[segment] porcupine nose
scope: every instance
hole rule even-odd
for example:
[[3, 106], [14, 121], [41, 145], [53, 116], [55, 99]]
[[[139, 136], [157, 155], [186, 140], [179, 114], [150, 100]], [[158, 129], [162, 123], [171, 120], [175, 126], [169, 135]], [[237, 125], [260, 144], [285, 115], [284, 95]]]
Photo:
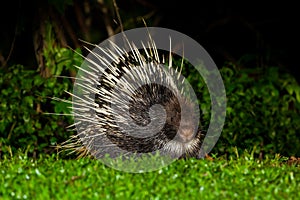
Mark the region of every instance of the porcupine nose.
[[195, 134], [193, 130], [189, 127], [184, 127], [180, 129], [177, 135], [178, 142], [179, 141], [185, 143], [189, 142], [190, 141], [194, 138]]

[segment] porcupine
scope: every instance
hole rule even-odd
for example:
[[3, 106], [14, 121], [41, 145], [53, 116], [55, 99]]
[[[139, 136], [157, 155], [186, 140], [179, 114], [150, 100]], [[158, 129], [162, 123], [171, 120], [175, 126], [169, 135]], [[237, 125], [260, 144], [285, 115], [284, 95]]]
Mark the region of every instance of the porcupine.
[[[73, 113], [76, 118], [75, 123], [78, 134], [72, 138], [74, 143], [67, 142], [65, 146], [74, 148], [77, 144], [85, 146], [88, 152], [97, 158], [103, 158], [107, 153], [112, 157], [138, 155], [155, 152], [176, 158], [198, 157], [202, 141], [204, 136], [199, 126], [199, 117], [195, 111], [198, 105], [186, 96], [183, 84], [185, 80], [181, 75], [182, 64], [180, 70], [172, 68], [172, 59], [171, 48], [167, 56], [156, 49], [156, 46], [149, 33], [148, 47], [143, 46], [142, 50], [136, 48], [135, 44], [127, 43], [131, 50], [129, 53], [112, 42], [109, 43], [113, 47], [114, 52], [110, 49], [104, 49], [95, 45], [96, 52], [89, 50], [91, 56], [85, 58], [85, 67], [79, 67], [80, 72], [73, 87], [77, 87], [73, 94]], [[105, 56], [111, 58], [112, 62], [108, 61]], [[165, 61], [168, 56], [168, 67]], [[123, 39], [127, 40], [125, 34]], [[83, 147], [79, 146], [77, 150]]]

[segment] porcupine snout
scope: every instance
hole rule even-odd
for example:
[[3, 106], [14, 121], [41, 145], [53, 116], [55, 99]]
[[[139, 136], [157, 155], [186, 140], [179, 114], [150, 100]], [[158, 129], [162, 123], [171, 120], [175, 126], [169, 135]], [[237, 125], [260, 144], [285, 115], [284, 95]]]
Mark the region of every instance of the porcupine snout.
[[175, 139], [179, 141], [179, 142], [186, 143], [192, 141], [195, 137], [198, 131], [197, 129], [196, 131], [198, 120], [196, 119], [198, 119], [195, 113], [192, 105], [186, 105], [188, 106], [183, 106], [183, 108], [181, 110], [181, 114], [180, 127], [176, 136]]
[[175, 139], [177, 139], [179, 142], [186, 143], [192, 140], [195, 136], [195, 132], [192, 128], [187, 125], [184, 125], [178, 133]]

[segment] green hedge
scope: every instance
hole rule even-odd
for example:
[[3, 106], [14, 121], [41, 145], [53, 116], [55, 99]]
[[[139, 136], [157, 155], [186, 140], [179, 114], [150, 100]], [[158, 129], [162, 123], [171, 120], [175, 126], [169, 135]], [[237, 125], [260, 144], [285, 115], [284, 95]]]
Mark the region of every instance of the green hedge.
[[64, 91], [67, 90], [71, 90], [72, 83], [69, 79], [43, 78], [34, 70], [25, 70], [23, 66], [18, 65], [5, 69], [1, 69], [0, 73], [3, 74], [0, 79], [1, 91], [1, 99], [0, 106], [1, 110], [0, 115], [0, 130], [1, 134], [0, 141], [0, 153], [10, 151], [9, 145], [12, 151], [14, 151], [19, 148], [23, 149], [31, 153], [50, 152], [55, 149], [49, 147], [54, 144], [59, 140], [63, 140], [67, 138], [67, 134], [65, 132], [65, 128], [72, 120], [64, 121], [67, 119], [57, 115], [50, 115], [45, 113], [67, 113], [68, 111], [66, 103], [55, 101], [50, 98], [56, 96], [63, 98], [68, 98]]
[[[248, 69], [240, 69], [231, 65], [223, 67], [220, 71], [224, 80], [227, 96], [227, 109], [225, 125], [220, 138], [212, 152], [221, 155], [232, 152], [232, 147], [237, 147], [240, 152], [245, 149], [254, 150], [257, 154], [264, 153], [270, 154], [279, 153], [287, 156], [292, 155], [300, 156], [300, 86], [292, 76], [276, 67]], [[70, 79], [62, 78], [53, 78], [43, 79], [36, 71], [24, 69], [20, 64], [0, 71], [2, 75], [0, 79], [1, 92], [0, 113], [0, 154], [7, 153], [10, 147], [13, 151], [19, 148], [26, 149], [31, 153], [40, 153], [55, 152], [51, 146], [68, 138], [70, 134], [65, 127], [72, 123], [72, 118], [54, 115], [48, 115], [44, 113], [69, 113], [65, 103], [52, 100], [51, 97], [58, 97], [64, 99], [71, 98], [64, 91], [72, 91], [72, 83]], [[204, 130], [208, 127], [210, 102], [208, 92], [200, 77], [196, 76], [194, 72], [188, 78], [198, 95], [202, 114], [201, 122]]]
[[237, 146], [240, 151], [246, 149], [254, 150], [257, 154], [272, 153], [279, 153], [287, 156], [292, 155], [300, 156], [300, 86], [292, 75], [277, 67], [258, 68], [250, 69], [240, 69], [233, 66], [228, 66], [221, 69], [221, 73], [225, 84], [227, 99], [227, 109], [225, 125], [220, 139], [214, 151], [222, 154], [226, 152], [230, 153], [233, 146]]

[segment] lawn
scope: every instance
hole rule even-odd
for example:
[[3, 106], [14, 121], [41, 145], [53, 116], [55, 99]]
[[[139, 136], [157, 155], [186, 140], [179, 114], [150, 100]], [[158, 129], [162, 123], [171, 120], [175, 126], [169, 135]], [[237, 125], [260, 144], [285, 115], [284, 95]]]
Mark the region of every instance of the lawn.
[[295, 164], [287, 164], [287, 158], [278, 155], [260, 160], [254, 158], [249, 154], [245, 153], [245, 155], [227, 159], [221, 158], [198, 160], [194, 159], [174, 161], [171, 165], [156, 171], [144, 173], [128, 173], [115, 170], [106, 166], [99, 161], [87, 158], [83, 158], [76, 160], [69, 160], [58, 158], [54, 156], [41, 157], [35, 160], [22, 154], [0, 160], [0, 199], [116, 199], [297, 199], [300, 195], [300, 166]]

